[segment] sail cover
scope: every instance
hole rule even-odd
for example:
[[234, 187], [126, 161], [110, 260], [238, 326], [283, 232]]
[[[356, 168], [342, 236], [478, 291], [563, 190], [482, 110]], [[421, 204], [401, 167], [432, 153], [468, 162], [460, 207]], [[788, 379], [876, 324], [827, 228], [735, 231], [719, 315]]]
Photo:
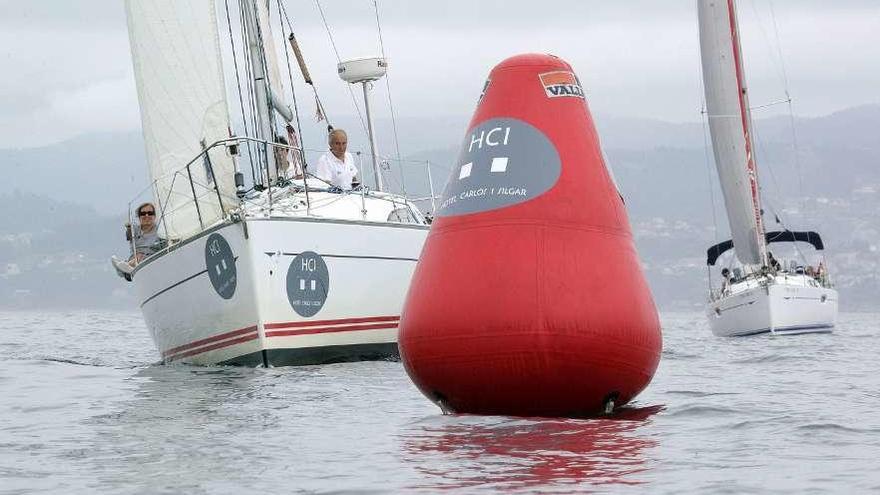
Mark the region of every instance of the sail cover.
[[[220, 43], [213, 0], [126, 0], [126, 9], [134, 69], [137, 84], [143, 130], [151, 178], [155, 182], [157, 205], [163, 212], [163, 227], [169, 237], [175, 239], [185, 238], [223, 218], [223, 207], [227, 210], [236, 206], [233, 159], [222, 146], [212, 149], [205, 158], [197, 159], [187, 170], [185, 166], [202, 152], [203, 147], [230, 136], [230, 121], [221, 62]], [[221, 200], [214, 189], [215, 183], [221, 194]]]
[[[765, 237], [766, 243], [791, 242], [803, 242], [811, 244], [817, 250], [824, 250], [824, 244], [819, 233], [812, 231], [787, 231], [782, 231], [766, 232]], [[721, 255], [734, 247], [733, 240], [728, 240], [710, 247], [707, 251], [707, 265], [713, 266]]]
[[757, 180], [757, 171], [752, 153], [749, 112], [733, 0], [698, 0], [698, 12], [702, 65], [707, 111], [716, 165], [723, 193], [733, 243], [736, 247], [736, 255], [743, 264], [754, 265], [764, 264], [766, 246], [764, 240]]

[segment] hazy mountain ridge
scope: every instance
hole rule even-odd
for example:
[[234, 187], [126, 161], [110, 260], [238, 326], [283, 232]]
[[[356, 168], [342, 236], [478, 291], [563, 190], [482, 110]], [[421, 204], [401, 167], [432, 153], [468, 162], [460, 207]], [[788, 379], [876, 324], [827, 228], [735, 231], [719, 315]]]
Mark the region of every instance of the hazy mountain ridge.
[[128, 252], [121, 223], [115, 219], [97, 214], [94, 208], [81, 204], [57, 201], [48, 197], [20, 192], [0, 195], [0, 216], [6, 220], [0, 225], [0, 298], [2, 307], [34, 307], [47, 306], [70, 307], [129, 307], [133, 302], [127, 284], [121, 284], [107, 261], [113, 251], [125, 256]]
[[18, 191], [44, 195], [60, 201], [68, 201], [91, 206], [103, 214], [117, 214], [124, 216], [128, 202], [148, 184], [147, 177], [145, 150], [142, 137], [139, 132], [84, 135], [68, 141], [40, 148], [10, 149], [0, 150], [0, 169], [10, 180], [0, 182], [0, 194]]
[[[6, 220], [0, 225], [0, 297], [13, 307], [32, 304], [134, 306], [129, 285], [116, 278], [106, 261], [111, 253], [127, 254], [121, 228], [127, 203], [145, 182], [143, 147], [138, 134], [91, 136], [45, 148], [25, 150], [0, 150], [0, 170], [13, 170], [13, 181], [0, 185], [0, 212]], [[756, 121], [758, 157], [768, 229], [783, 228], [773, 220], [777, 212], [790, 228], [819, 230], [825, 239], [832, 277], [841, 291], [842, 310], [880, 310], [880, 220], [880, 146], [870, 136], [880, 125], [880, 106], [874, 105], [845, 110], [820, 118], [796, 119], [798, 159], [793, 158], [789, 118], [774, 118]], [[665, 309], [702, 309], [706, 294], [705, 248], [728, 237], [722, 198], [701, 124], [681, 124], [596, 117], [603, 144], [627, 206], [638, 250], [659, 306]], [[452, 171], [466, 119], [437, 119], [436, 128], [427, 120], [399, 122], [399, 127], [421, 131], [400, 147], [409, 162], [404, 179], [409, 193], [426, 197], [425, 162], [430, 161], [435, 190], [439, 194]], [[392, 166], [389, 183], [400, 189], [400, 171]], [[392, 134], [387, 127], [380, 131], [386, 138]], [[420, 204], [430, 210], [429, 201]]]

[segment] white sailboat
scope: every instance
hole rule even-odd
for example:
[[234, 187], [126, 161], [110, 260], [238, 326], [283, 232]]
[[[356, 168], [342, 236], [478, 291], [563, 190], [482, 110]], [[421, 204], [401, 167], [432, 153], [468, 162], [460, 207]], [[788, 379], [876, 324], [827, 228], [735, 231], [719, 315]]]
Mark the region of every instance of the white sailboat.
[[[148, 199], [158, 208], [160, 234], [168, 245], [136, 266], [128, 275], [158, 351], [165, 362], [278, 366], [389, 358], [397, 355], [397, 327], [403, 300], [429, 227], [424, 217], [408, 198], [383, 191], [373, 149], [377, 189], [340, 191], [310, 174], [287, 180], [279, 168], [282, 159], [304, 164], [302, 147], [277, 144], [278, 129], [295, 123], [293, 112], [283, 101], [267, 0], [240, 0], [234, 13], [239, 25], [221, 31], [217, 19], [222, 7], [213, 0], [126, 0], [128, 26], [152, 185]], [[386, 62], [379, 58], [339, 64], [348, 82], [367, 82], [383, 76]], [[236, 61], [235, 82], [229, 80], [223, 59]], [[241, 106], [240, 121], [230, 118], [230, 101]], [[239, 92], [236, 98], [226, 98], [232, 86]], [[291, 33], [290, 46], [300, 55]], [[222, 19], [231, 23], [228, 9]]]
[[697, 0], [703, 75], [707, 111], [716, 166], [721, 184], [732, 239], [711, 247], [707, 254], [707, 265], [714, 265], [722, 253], [733, 248], [740, 266], [725, 270], [721, 288], [711, 288], [707, 314], [713, 334], [721, 336], [738, 336], [764, 333], [783, 334], [829, 332], [834, 328], [838, 307], [838, 293], [832, 287], [823, 261], [816, 270], [795, 262], [780, 262], [774, 259], [767, 246], [773, 242], [808, 242], [818, 250], [825, 249], [821, 239], [816, 232], [765, 232], [763, 220], [748, 101], [734, 0]]

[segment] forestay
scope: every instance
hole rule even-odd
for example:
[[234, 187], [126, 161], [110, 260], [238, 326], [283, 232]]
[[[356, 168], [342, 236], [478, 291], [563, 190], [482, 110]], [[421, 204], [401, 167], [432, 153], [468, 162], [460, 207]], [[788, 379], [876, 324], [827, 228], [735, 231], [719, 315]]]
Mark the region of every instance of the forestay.
[[756, 168], [752, 149], [748, 100], [743, 72], [735, 10], [733, 0], [698, 0], [698, 12], [703, 74], [707, 111], [716, 165], [724, 197], [731, 234], [737, 257], [744, 264], [757, 265], [764, 264], [766, 249], [763, 232]]
[[[237, 206], [234, 181], [234, 161], [223, 146], [212, 149], [207, 156], [210, 160], [198, 159], [190, 168], [192, 183], [184, 166], [198, 155], [204, 147], [230, 136], [230, 121], [223, 75], [216, 13], [213, 0], [178, 1], [172, 0], [126, 0], [126, 8], [134, 69], [138, 90], [143, 130], [151, 178], [156, 184], [156, 195], [164, 214], [164, 227], [169, 238], [184, 238], [221, 219], [224, 211]], [[214, 188], [215, 181], [222, 197], [223, 209]]]

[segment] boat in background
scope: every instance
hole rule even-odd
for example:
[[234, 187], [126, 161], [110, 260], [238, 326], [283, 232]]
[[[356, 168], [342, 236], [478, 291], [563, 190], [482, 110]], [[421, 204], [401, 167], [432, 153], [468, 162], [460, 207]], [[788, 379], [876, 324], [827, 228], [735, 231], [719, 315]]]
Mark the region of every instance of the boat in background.
[[[217, 5], [213, 0], [126, 0], [126, 10], [146, 148], [152, 183], [146, 195], [133, 202], [153, 201], [159, 214], [159, 232], [168, 245], [136, 266], [126, 278], [131, 279], [147, 325], [163, 361], [205, 365], [222, 364], [262, 366], [299, 365], [398, 357], [397, 328], [403, 300], [428, 230], [428, 221], [406, 196], [383, 191], [368, 104], [375, 190], [364, 187], [345, 192], [311, 175], [293, 127], [297, 126], [296, 108], [285, 104], [267, 1], [226, 2], [225, 29], [219, 29]], [[384, 57], [339, 63], [346, 82], [366, 84], [385, 75]], [[288, 38], [307, 83], [312, 85], [292, 31]], [[223, 58], [234, 63], [235, 80], [228, 80]], [[227, 99], [232, 87], [239, 95]], [[229, 4], [239, 4], [230, 16]], [[278, 136], [290, 136], [285, 145]], [[229, 109], [240, 110], [234, 119]], [[300, 171], [286, 176], [285, 169]]]
[[724, 268], [721, 287], [713, 288], [710, 280], [710, 296], [707, 312], [712, 332], [720, 336], [739, 336], [765, 333], [784, 334], [831, 332], [835, 324], [838, 308], [838, 294], [831, 284], [824, 259], [814, 268], [805, 262], [775, 260], [767, 245], [774, 242], [807, 242], [819, 250], [825, 249], [821, 237], [816, 232], [765, 232], [752, 135], [752, 128], [735, 5], [733, 0], [698, 0], [698, 13], [703, 76], [707, 112], [716, 166], [722, 188], [732, 239], [709, 248], [706, 261], [711, 268], [722, 253], [733, 248], [740, 266]]

